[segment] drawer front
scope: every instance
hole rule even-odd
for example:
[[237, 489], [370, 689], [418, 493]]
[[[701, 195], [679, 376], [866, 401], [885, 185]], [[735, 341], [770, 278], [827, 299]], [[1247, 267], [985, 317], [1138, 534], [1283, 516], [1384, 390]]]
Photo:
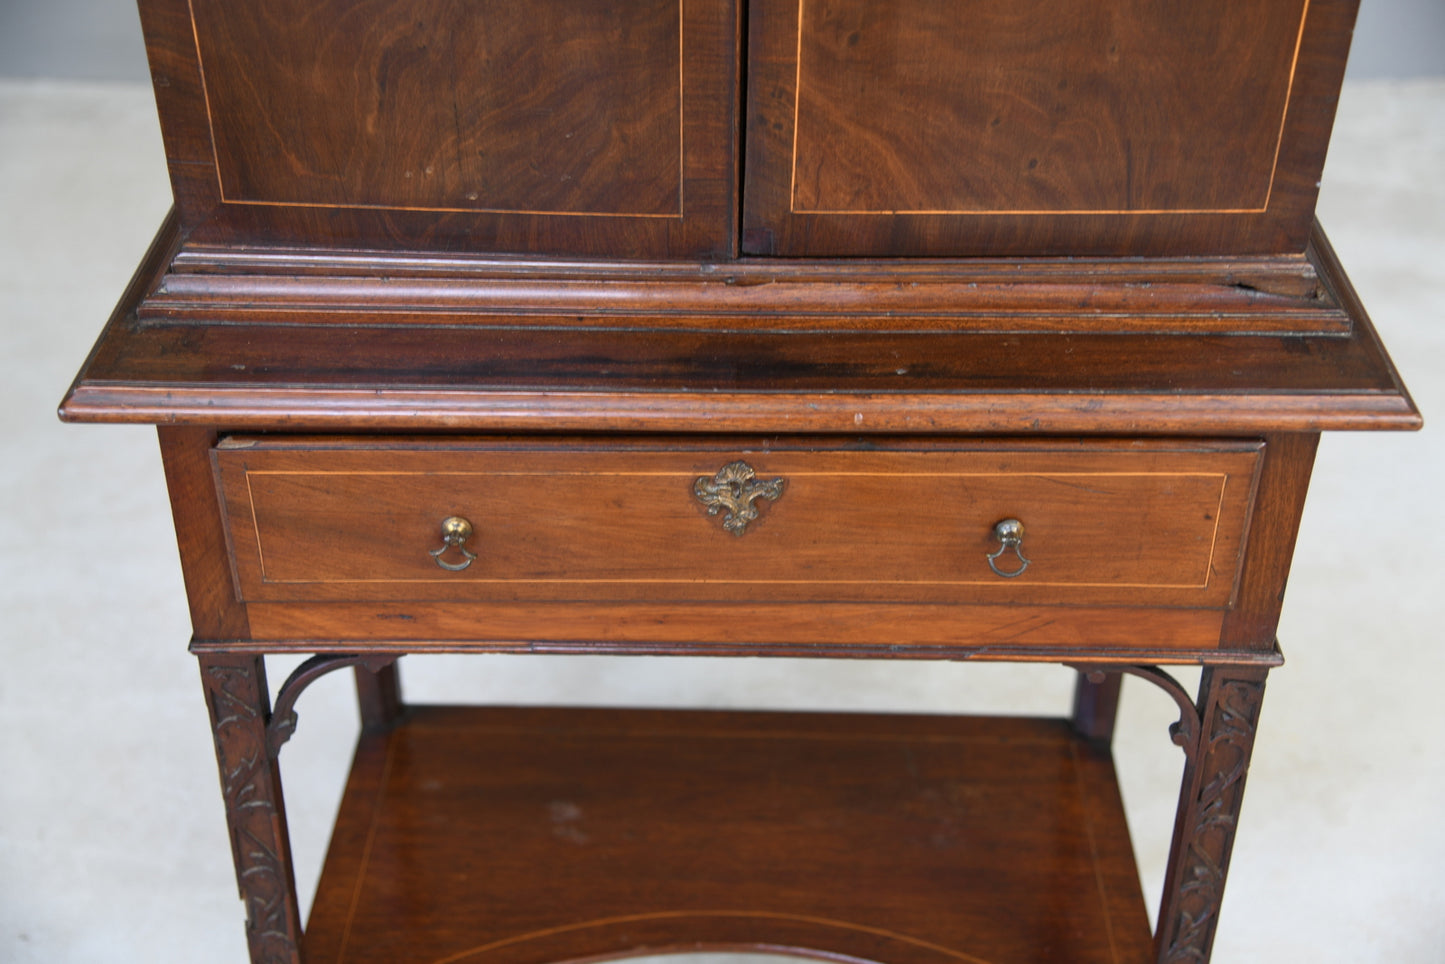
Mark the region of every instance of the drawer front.
[[[681, 603], [767, 605], [796, 602], [1226, 607], [1233, 592], [1259, 456], [1255, 443], [1209, 445], [1113, 443], [1034, 445], [1004, 443], [852, 448], [635, 444], [230, 439], [215, 451], [240, 597], [249, 602]], [[1012, 519], [1022, 524], [1017, 546], [1001, 541], [997, 524]]]

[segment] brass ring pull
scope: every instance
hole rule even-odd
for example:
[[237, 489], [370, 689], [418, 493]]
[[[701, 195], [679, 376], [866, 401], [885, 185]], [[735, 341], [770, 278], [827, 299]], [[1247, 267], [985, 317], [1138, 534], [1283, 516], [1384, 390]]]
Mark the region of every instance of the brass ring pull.
[[[998, 522], [993, 529], [994, 538], [1000, 542], [1000, 548], [987, 556], [988, 564], [993, 572], [1002, 578], [1013, 578], [1025, 573], [1031, 561], [1022, 555], [1021, 546], [1025, 528], [1020, 520], [1009, 518]], [[997, 564], [997, 560], [1011, 548], [1021, 563], [1015, 570], [1002, 570]]]
[[761, 498], [776, 500], [781, 497], [785, 483], [783, 478], [764, 481], [755, 480], [756, 471], [744, 461], [737, 461], [724, 466], [710, 479], [705, 476], [696, 478], [694, 485], [694, 495], [707, 509], [709, 515], [716, 515], [725, 509], [727, 513], [723, 522], [724, 529], [739, 537], [744, 535], [749, 524], [758, 517], [758, 510], [754, 503]]
[[[464, 544], [473, 534], [473, 526], [467, 519], [457, 516], [452, 516], [444, 520], [441, 525], [441, 533], [444, 543], [440, 548], [428, 552], [441, 569], [455, 572], [467, 569], [478, 556], [466, 548]], [[463, 556], [462, 562], [450, 563], [442, 558], [447, 551], [454, 548]]]

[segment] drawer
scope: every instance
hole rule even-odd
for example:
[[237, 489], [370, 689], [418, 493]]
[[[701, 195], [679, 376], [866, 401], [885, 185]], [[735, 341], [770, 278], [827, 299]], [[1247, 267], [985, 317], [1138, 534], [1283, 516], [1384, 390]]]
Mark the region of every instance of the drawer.
[[[378, 602], [725, 604], [735, 607], [799, 603], [1163, 607], [1223, 609], [1231, 603], [1261, 448], [1255, 443], [1114, 442], [878, 444], [581, 442], [577, 441], [276, 439], [235, 437], [214, 450], [239, 594], [247, 603]], [[1022, 540], [1006, 546], [998, 528], [1006, 520], [1017, 520]]]

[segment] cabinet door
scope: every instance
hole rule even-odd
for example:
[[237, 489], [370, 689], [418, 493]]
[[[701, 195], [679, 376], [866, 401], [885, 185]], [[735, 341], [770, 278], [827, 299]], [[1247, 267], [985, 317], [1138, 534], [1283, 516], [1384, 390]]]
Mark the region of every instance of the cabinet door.
[[142, 11], [182, 219], [193, 241], [311, 243], [621, 257], [728, 256], [734, 252], [739, 18], [733, 0], [528, 0], [142, 0]]
[[1357, 0], [1212, 0], [1190, 3], [1119, 0], [756, 0], [751, 4], [744, 251], [780, 255], [1262, 254], [1304, 251]]

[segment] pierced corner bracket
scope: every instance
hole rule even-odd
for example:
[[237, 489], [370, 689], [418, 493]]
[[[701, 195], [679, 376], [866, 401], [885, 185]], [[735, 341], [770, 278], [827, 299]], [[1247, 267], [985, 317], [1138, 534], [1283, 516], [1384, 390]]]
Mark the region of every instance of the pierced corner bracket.
[[343, 654], [339, 655], [317, 655], [306, 660], [291, 673], [278, 691], [277, 699], [266, 725], [267, 751], [273, 759], [278, 756], [281, 748], [295, 732], [298, 722], [295, 704], [301, 693], [312, 683], [335, 670], [355, 666], [361, 666], [374, 673], [396, 662], [400, 654]]
[[1100, 683], [1108, 673], [1123, 673], [1146, 680], [1161, 689], [1171, 697], [1180, 709], [1180, 718], [1168, 727], [1171, 742], [1183, 749], [1187, 761], [1192, 762], [1197, 754], [1201, 722], [1198, 709], [1189, 693], [1174, 677], [1155, 666], [1126, 664], [1108, 665], [1084, 664], [1069, 664], [1071, 668], [1083, 674], [1090, 682]]

